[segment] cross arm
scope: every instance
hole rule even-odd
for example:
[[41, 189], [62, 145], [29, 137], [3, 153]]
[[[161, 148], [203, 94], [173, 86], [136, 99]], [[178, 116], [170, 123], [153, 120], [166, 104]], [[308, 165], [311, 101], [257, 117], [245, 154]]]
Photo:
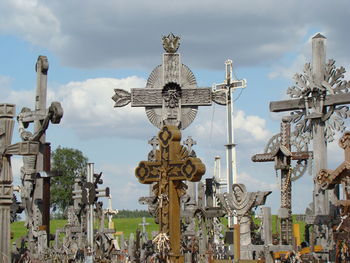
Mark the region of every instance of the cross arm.
[[[189, 157], [178, 166], [176, 163], [177, 169], [175, 169], [169, 173], [169, 179], [174, 181], [175, 180], [185, 180], [193, 182], [197, 182], [200, 181], [205, 172], [206, 169], [204, 164], [203, 164], [199, 158], [193, 157]], [[175, 167], [175, 164], [171, 164], [171, 166]]]
[[31, 141], [24, 141], [26, 142], [21, 142], [14, 144], [11, 145], [6, 148], [5, 153], [7, 155], [24, 155], [22, 156], [31, 155], [35, 155], [39, 153], [39, 142]]
[[[295, 99], [278, 101], [274, 101], [270, 102], [270, 111], [273, 112], [279, 112], [297, 110], [305, 109], [305, 102], [303, 98], [301, 99]], [[328, 95], [325, 98], [324, 106], [350, 104], [350, 93], [346, 93], [342, 94]], [[312, 107], [314, 106], [312, 101], [310, 101], [308, 106]]]
[[[254, 162], [265, 162], [274, 161], [275, 156], [271, 153], [266, 153], [262, 154], [256, 154], [250, 159]], [[312, 157], [313, 152], [311, 151], [305, 151], [301, 152], [292, 152], [291, 160], [303, 160], [308, 159], [311, 157]]]
[[159, 175], [159, 169], [162, 163], [158, 162], [141, 161], [135, 170], [135, 175], [141, 184], [150, 184], [159, 181], [160, 176]]

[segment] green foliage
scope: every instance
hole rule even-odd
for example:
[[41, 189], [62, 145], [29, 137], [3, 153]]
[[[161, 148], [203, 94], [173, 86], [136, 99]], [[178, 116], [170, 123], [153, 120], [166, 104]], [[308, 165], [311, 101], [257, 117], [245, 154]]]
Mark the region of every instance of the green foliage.
[[52, 160], [51, 158], [52, 165], [51, 170], [60, 172], [60, 176], [53, 177], [51, 180], [51, 208], [55, 211], [57, 210], [62, 213], [68, 206], [73, 205], [72, 192], [74, 188], [74, 180], [76, 176], [86, 175], [86, 168], [88, 160], [81, 151], [75, 149], [69, 148], [64, 148], [58, 147], [52, 154]]
[[148, 217], [152, 217], [148, 211], [144, 210], [139, 210], [135, 209], [137, 210], [119, 210], [118, 214], [115, 216], [113, 217], [118, 218], [137, 218]]

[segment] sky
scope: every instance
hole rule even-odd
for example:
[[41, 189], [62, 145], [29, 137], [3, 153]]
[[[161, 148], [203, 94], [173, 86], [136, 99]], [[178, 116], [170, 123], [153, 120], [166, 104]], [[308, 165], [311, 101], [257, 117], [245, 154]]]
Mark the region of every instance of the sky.
[[[113, 108], [114, 89], [144, 88], [149, 75], [155, 67], [162, 63], [162, 36], [172, 33], [181, 37], [180, 53], [182, 62], [193, 71], [199, 87], [210, 87], [225, 80], [225, 60], [233, 59], [235, 77], [247, 79], [247, 89], [235, 91], [234, 112], [234, 129], [237, 148], [237, 181], [246, 184], [249, 191], [272, 190], [267, 203], [276, 212], [279, 206], [279, 178], [273, 168], [273, 163], [253, 163], [250, 157], [256, 153], [262, 153], [270, 137], [279, 131], [281, 114], [269, 113], [269, 102], [287, 98], [286, 89], [294, 84], [292, 78], [295, 73], [302, 73], [304, 64], [311, 60], [311, 39], [318, 31], [327, 37], [327, 58], [334, 58], [338, 67], [350, 68], [350, 61], [348, 25], [350, 12], [350, 2], [346, 0], [325, 1], [293, 0], [279, 1], [275, 0], [225, 1], [194, 0], [180, 1], [157, 0], [145, 1], [107, 0], [103, 1], [81, 0], [74, 1], [2, 0], [0, 6], [0, 102], [17, 104], [17, 114], [24, 106], [34, 108], [36, 77], [34, 68], [38, 55], [46, 55], [49, 61], [48, 84], [48, 106], [53, 101], [60, 101], [65, 112], [61, 124], [52, 124], [47, 131], [47, 139], [55, 150], [58, 146], [79, 149], [94, 163], [96, 172], [103, 172], [104, 185], [111, 188], [114, 209], [147, 209], [138, 203], [139, 197], [148, 195], [148, 186], [139, 183], [133, 172], [139, 161], [146, 160], [151, 147], [147, 141], [158, 133], [148, 120], [143, 108]], [[225, 178], [226, 111], [224, 106], [214, 105], [210, 107], [200, 107], [196, 119], [183, 133], [183, 140], [190, 135], [198, 142], [193, 148], [206, 166], [205, 178], [213, 177], [214, 157], [221, 156], [222, 174]], [[293, 183], [293, 212], [302, 214], [312, 199], [313, 179], [306, 173], [302, 178]], [[328, 145], [328, 168], [335, 168], [343, 159], [343, 154], [335, 142]], [[21, 157], [13, 157], [14, 183], [19, 184]], [[12, 143], [20, 140], [16, 131]], [[345, 79], [350, 79], [350, 75], [346, 72]]]

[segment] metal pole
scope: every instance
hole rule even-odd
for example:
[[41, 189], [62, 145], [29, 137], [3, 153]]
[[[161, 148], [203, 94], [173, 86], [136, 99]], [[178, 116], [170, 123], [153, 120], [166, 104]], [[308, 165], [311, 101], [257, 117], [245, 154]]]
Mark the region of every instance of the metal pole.
[[[233, 193], [232, 185], [237, 182], [236, 153], [234, 141], [233, 117], [233, 100], [232, 100], [234, 89], [231, 84], [232, 70], [232, 61], [228, 59], [225, 63], [226, 67], [226, 82], [228, 90], [227, 91], [227, 135], [228, 143], [225, 145], [227, 150], [227, 188], [229, 194], [232, 195]], [[234, 217], [228, 219], [228, 226], [233, 228], [233, 224], [237, 224], [237, 219]]]
[[[93, 212], [94, 205], [93, 204], [89, 204], [88, 208], [87, 225], [87, 239], [88, 245], [90, 250], [88, 252], [90, 253], [87, 255], [92, 256], [93, 254], [93, 225], [94, 221]], [[88, 163], [87, 166], [87, 182], [93, 183], [94, 169], [94, 163]]]

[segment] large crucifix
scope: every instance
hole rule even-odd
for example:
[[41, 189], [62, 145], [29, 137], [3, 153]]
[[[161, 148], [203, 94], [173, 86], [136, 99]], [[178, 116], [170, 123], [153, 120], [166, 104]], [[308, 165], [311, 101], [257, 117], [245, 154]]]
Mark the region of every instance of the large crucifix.
[[[270, 112], [296, 111], [291, 114], [292, 122], [296, 123], [296, 134], [307, 134], [313, 143], [314, 162], [313, 177], [316, 178], [317, 173], [322, 169], [327, 169], [327, 141], [333, 141], [334, 130], [343, 131], [345, 127], [343, 119], [347, 117], [349, 109], [345, 104], [350, 104], [350, 94], [348, 90], [350, 86], [350, 82], [342, 80], [344, 76], [345, 71], [344, 67], [336, 68], [334, 60], [330, 60], [326, 63], [325, 37], [318, 33], [312, 40], [312, 62], [305, 65], [304, 70], [304, 74], [296, 74], [294, 78], [296, 82], [295, 86], [289, 88], [287, 92], [292, 99], [289, 100], [270, 102]], [[313, 204], [313, 214], [315, 218], [321, 219], [323, 215], [329, 215], [330, 209], [329, 199], [327, 190], [320, 189], [318, 185], [314, 183]], [[327, 246], [326, 239], [319, 244]]]
[[[279, 215], [281, 232], [280, 235], [280, 240], [281, 244], [287, 244], [292, 245], [294, 240], [292, 233], [292, 210], [291, 193], [292, 181], [301, 177], [306, 170], [306, 160], [312, 156], [312, 153], [307, 151], [306, 144], [301, 143], [294, 145], [297, 151], [292, 152], [291, 132], [289, 118], [287, 117], [282, 118], [281, 127], [281, 131], [279, 134], [272, 137], [265, 150], [269, 152], [261, 154], [257, 154], [252, 157], [252, 162], [266, 162], [275, 161], [275, 170], [281, 170], [281, 195]], [[295, 167], [292, 166], [292, 160], [296, 160], [297, 162]]]
[[172, 262], [180, 263], [185, 261], [180, 251], [180, 198], [185, 192], [186, 186], [182, 181], [186, 180], [195, 182], [200, 180], [205, 171], [205, 167], [201, 160], [195, 157], [188, 157], [188, 153], [184, 147], [180, 144], [181, 138], [181, 131], [175, 126], [163, 126], [158, 134], [158, 138], [161, 149], [157, 151], [156, 161], [141, 161], [135, 171], [135, 175], [142, 184], [150, 184], [155, 182], [154, 191], [159, 201], [159, 205], [157, 211], [157, 215], [160, 229], [158, 235], [155, 239], [156, 244], [161, 253], [164, 261], [167, 257]]
[[[49, 244], [50, 222], [50, 177], [52, 174], [50, 170], [50, 152], [51, 154], [50, 143], [46, 143], [46, 136], [45, 134], [50, 122], [55, 124], [59, 123], [63, 115], [63, 110], [59, 102], [52, 102], [49, 108], [46, 108], [47, 90], [47, 76], [49, 64], [46, 56], [39, 56], [36, 65], [37, 82], [35, 102], [35, 108], [33, 112], [27, 107], [22, 108], [21, 112], [18, 116], [19, 130], [20, 135], [23, 141], [35, 141], [39, 143], [39, 153], [34, 156], [25, 156], [23, 159], [23, 166], [21, 170], [22, 174], [22, 199], [24, 203], [27, 219], [27, 226], [29, 229], [29, 245], [32, 251], [36, 251], [40, 255]], [[30, 123], [34, 123], [34, 133], [26, 130]]]
[[198, 106], [210, 106], [214, 102], [221, 105], [226, 105], [227, 100], [226, 95], [226, 90], [222, 89], [213, 92], [211, 88], [198, 88], [195, 77], [190, 69], [185, 65], [181, 63], [180, 54], [176, 52], [180, 44], [180, 38], [171, 34], [167, 36], [163, 37], [163, 46], [166, 52], [163, 55], [163, 63], [155, 68], [150, 75], [145, 88], [133, 88], [130, 92], [120, 89], [115, 89], [115, 94], [112, 98], [115, 102], [114, 107], [122, 107], [131, 103], [131, 107], [145, 107], [147, 116], [151, 123], [160, 129], [164, 125], [173, 125], [178, 127], [183, 130], [190, 125], [196, 116], [198, 108]]

